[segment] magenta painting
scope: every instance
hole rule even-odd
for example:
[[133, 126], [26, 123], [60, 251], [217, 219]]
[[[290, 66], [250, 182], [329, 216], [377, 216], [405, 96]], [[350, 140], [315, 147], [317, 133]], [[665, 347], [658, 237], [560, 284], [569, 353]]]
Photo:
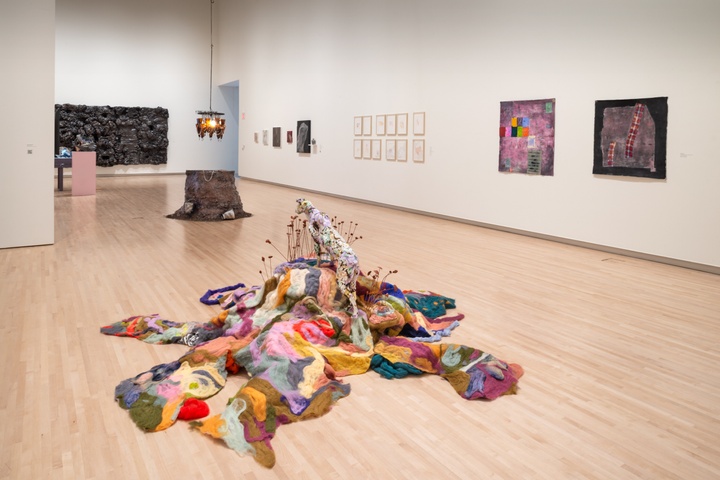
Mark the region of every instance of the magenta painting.
[[554, 175], [554, 157], [555, 99], [544, 99], [540, 100], [513, 101], [501, 102], [500, 123], [499, 133], [500, 138], [499, 171], [503, 172], [550, 176]]

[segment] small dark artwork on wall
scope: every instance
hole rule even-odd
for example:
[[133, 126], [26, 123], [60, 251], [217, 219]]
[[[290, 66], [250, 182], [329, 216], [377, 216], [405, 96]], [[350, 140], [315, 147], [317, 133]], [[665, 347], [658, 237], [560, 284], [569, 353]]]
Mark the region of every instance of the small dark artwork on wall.
[[281, 127], [273, 127], [273, 140], [272, 138], [273, 147], [281, 147]]
[[668, 106], [666, 97], [596, 101], [595, 108], [594, 154], [593, 174], [599, 174], [644, 177], [662, 179], [666, 179], [666, 154]]
[[297, 121], [297, 136], [296, 151], [299, 153], [310, 153], [311, 151], [310, 141], [311, 137], [311, 121], [309, 120]]
[[293, 142], [293, 132], [292, 130], [288, 130], [286, 133], [287, 140], [286, 140], [288, 144], [292, 144]]
[[94, 143], [97, 156], [97, 165], [107, 167], [118, 165], [167, 164], [168, 130], [168, 110], [160, 107], [155, 108], [56, 104], [55, 108], [56, 126], [56, 152], [61, 147], [75, 148], [78, 138]]

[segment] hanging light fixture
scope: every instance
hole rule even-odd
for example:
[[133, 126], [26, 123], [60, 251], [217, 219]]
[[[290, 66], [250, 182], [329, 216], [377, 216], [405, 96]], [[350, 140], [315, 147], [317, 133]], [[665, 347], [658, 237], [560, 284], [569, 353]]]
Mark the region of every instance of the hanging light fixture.
[[225, 114], [212, 110], [212, 94], [213, 86], [212, 82], [213, 68], [213, 5], [216, 0], [210, 0], [210, 88], [209, 90], [210, 94], [209, 109], [195, 111], [199, 116], [196, 122], [196, 128], [199, 139], [203, 139], [207, 134], [211, 139], [215, 134], [218, 140], [222, 140], [225, 129], [225, 119], [221, 117]]

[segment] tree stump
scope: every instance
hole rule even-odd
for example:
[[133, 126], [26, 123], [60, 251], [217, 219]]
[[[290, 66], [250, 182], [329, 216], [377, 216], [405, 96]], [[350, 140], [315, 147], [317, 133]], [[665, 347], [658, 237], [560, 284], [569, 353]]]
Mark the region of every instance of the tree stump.
[[186, 170], [185, 200], [183, 205], [175, 213], [166, 216], [168, 218], [198, 221], [216, 221], [231, 220], [252, 216], [243, 210], [243, 205], [236, 187], [234, 171], [220, 170]]

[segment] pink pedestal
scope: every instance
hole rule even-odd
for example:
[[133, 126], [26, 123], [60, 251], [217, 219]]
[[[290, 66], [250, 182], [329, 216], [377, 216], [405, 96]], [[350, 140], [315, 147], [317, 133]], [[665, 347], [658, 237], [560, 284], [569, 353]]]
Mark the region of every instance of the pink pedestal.
[[72, 152], [72, 195], [95, 195], [96, 191], [96, 152]]

